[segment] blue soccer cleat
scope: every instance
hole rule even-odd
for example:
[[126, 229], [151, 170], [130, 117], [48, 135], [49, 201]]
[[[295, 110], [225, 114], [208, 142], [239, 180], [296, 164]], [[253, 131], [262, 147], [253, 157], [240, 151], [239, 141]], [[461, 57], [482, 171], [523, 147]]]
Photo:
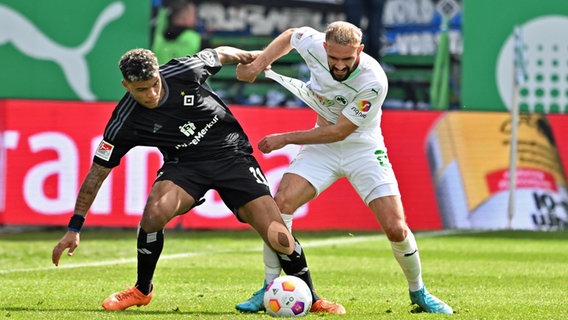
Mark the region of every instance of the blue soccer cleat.
[[428, 313], [447, 314], [453, 314], [453, 309], [448, 305], [433, 295], [428, 292], [424, 285], [419, 291], [410, 292], [410, 298], [412, 303], [418, 305], [423, 311]]
[[264, 296], [267, 286], [267, 282], [265, 280], [262, 288], [255, 292], [253, 294], [248, 300], [240, 303], [236, 305], [236, 309], [242, 312], [252, 313], [256, 313], [260, 311], [266, 310], [263, 304]]

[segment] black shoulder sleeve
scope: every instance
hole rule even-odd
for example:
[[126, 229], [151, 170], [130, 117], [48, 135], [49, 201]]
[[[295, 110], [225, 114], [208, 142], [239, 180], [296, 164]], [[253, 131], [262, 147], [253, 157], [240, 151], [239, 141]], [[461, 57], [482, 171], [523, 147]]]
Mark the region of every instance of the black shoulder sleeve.
[[115, 145], [103, 139], [99, 144], [96, 150], [92, 161], [106, 168], [113, 168], [119, 165], [122, 158], [131, 148], [126, 146], [119, 145]]

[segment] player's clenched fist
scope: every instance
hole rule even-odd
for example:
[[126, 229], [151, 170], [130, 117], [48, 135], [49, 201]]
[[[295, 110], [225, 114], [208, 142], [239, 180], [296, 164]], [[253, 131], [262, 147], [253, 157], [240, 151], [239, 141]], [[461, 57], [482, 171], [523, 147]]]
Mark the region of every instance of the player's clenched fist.
[[287, 145], [285, 138], [285, 136], [281, 134], [272, 134], [265, 137], [258, 143], [258, 147], [261, 152], [265, 153], [269, 153], [275, 150], [277, 150], [282, 148]]
[[250, 83], [254, 82], [258, 74], [250, 67], [250, 64], [241, 64], [239, 63], [236, 68], [236, 77], [239, 81], [248, 82]]

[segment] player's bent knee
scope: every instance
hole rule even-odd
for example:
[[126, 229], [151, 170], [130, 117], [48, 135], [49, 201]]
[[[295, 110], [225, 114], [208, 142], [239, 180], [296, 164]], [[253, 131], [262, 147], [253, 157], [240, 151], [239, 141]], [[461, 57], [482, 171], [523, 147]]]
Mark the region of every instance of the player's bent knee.
[[267, 232], [268, 245], [274, 250], [278, 252], [283, 254], [290, 255], [293, 251], [295, 247], [295, 242], [293, 237], [288, 230], [285, 225], [277, 222], [272, 222], [269, 226]]
[[283, 210], [285, 209], [284, 208], [286, 203], [285, 198], [282, 194], [283, 193], [277, 193], [274, 198], [275, 201], [281, 212], [287, 212]]
[[147, 210], [143, 214], [140, 225], [146, 232], [153, 232], [164, 229], [164, 228], [168, 221], [168, 217], [163, 214]]
[[289, 199], [282, 193], [277, 193], [274, 198], [277, 205], [281, 212], [285, 214], [293, 214], [293, 212], [295, 212], [298, 207], [297, 206], [293, 201], [289, 201]]
[[393, 224], [383, 227], [384, 231], [387, 237], [390, 241], [396, 241], [394, 242], [402, 241], [405, 239], [408, 233], [408, 227], [403, 223], [395, 223], [397, 224]]

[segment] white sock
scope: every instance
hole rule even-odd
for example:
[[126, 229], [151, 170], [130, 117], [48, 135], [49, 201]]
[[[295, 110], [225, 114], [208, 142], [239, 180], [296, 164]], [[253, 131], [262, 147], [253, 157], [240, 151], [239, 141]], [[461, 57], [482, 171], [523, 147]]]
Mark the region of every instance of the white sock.
[[421, 264], [416, 241], [413, 233], [409, 230], [407, 238], [400, 242], [391, 242], [391, 247], [395, 257], [403, 271], [408, 283], [410, 291], [416, 291], [422, 288], [423, 284], [421, 273]]
[[291, 233], [292, 231], [293, 215], [289, 214], [281, 214], [281, 216], [286, 226]]
[[[263, 251], [263, 258], [266, 282], [269, 283], [276, 278], [281, 275], [281, 271], [282, 271], [280, 263], [276, 253], [264, 242]], [[283, 220], [286, 226], [291, 233], [292, 227], [293, 215], [287, 214], [281, 214]]]
[[265, 276], [266, 283], [269, 283], [276, 278], [281, 274], [281, 267], [276, 253], [264, 242], [263, 251], [263, 257]]

